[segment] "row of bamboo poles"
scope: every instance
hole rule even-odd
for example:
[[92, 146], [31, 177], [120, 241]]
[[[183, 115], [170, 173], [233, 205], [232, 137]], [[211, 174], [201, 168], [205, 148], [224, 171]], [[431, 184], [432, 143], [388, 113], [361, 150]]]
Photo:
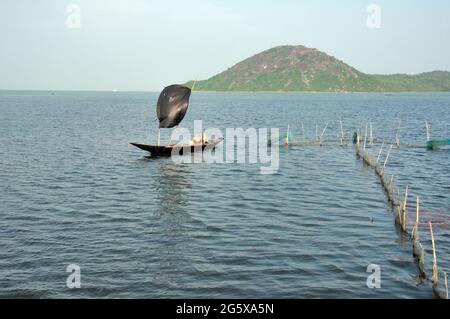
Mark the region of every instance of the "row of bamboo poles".
[[[354, 142], [354, 136], [350, 135], [344, 131], [344, 127], [342, 118], [326, 122], [322, 129], [317, 120], [314, 125], [315, 131], [315, 136], [307, 135], [305, 129], [304, 123], [300, 121], [298, 134], [299, 138], [294, 139], [290, 139], [289, 136], [292, 136], [292, 126], [288, 125], [286, 132], [280, 140], [284, 146], [292, 145], [307, 146], [323, 146], [329, 144], [338, 144], [341, 146], [348, 146], [348, 144]], [[372, 121], [370, 122], [366, 130], [366, 134], [367, 140], [364, 142], [370, 145], [392, 145], [398, 148], [424, 148], [424, 144], [400, 143], [400, 121], [395, 128], [395, 139], [391, 141], [387, 141], [374, 138]], [[326, 131], [330, 132], [333, 128], [336, 129], [336, 134], [332, 138], [329, 133], [327, 138], [325, 135]], [[429, 138], [429, 126], [426, 122], [427, 138]]]
[[325, 139], [325, 134], [332, 124], [337, 125], [335, 121], [327, 122], [323, 128], [319, 126], [318, 122], [315, 122], [315, 136], [308, 138], [305, 133], [304, 123], [300, 121], [300, 127], [299, 134], [300, 138], [293, 140], [288, 139], [291, 133], [292, 135], [292, 130], [291, 125], [288, 125], [287, 130], [285, 135], [283, 135], [282, 141], [285, 146], [291, 145], [310, 146], [324, 146], [325, 144], [338, 142], [342, 146], [346, 145], [351, 142], [351, 138], [344, 133], [343, 124], [342, 119], [339, 119], [337, 139]]
[[[385, 143], [382, 143], [377, 158], [374, 160], [367, 148], [368, 140], [371, 145], [373, 142], [372, 128], [368, 135], [368, 128], [366, 125], [363, 145], [361, 149], [361, 134], [357, 132], [356, 149], [356, 154], [358, 159], [362, 159], [364, 164], [375, 169], [375, 171], [380, 180], [381, 184], [387, 195], [389, 201], [393, 207], [395, 215], [395, 222], [402, 233], [411, 239], [413, 256], [418, 266], [420, 278], [424, 280], [429, 278], [426, 272], [425, 265], [425, 258], [424, 249], [419, 237], [420, 219], [420, 199], [418, 195], [416, 198], [416, 214], [414, 224], [412, 228], [408, 227], [408, 188], [407, 186], [403, 197], [394, 180], [394, 175], [387, 174], [387, 165], [394, 145], [390, 145], [383, 161], [382, 159]], [[439, 276], [436, 252], [436, 245], [433, 230], [433, 224], [429, 220], [428, 225], [431, 237], [433, 257], [432, 277], [433, 291], [436, 298], [448, 299], [447, 272], [442, 272], [443, 282], [442, 288], [439, 284]], [[399, 147], [399, 139], [396, 135], [397, 147]]]

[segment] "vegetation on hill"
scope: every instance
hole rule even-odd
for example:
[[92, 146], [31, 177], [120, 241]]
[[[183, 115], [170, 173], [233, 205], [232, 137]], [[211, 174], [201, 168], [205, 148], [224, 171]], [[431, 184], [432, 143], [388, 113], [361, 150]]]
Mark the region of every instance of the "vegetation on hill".
[[[323, 52], [302, 46], [278, 46], [262, 52], [244, 60], [225, 71], [206, 80], [196, 82], [195, 90], [200, 91], [288, 91], [323, 92], [393, 92], [416, 91], [450, 91], [450, 73], [446, 71], [437, 71], [413, 75], [400, 74], [388, 75], [376, 75], [366, 74]], [[192, 86], [193, 80], [186, 84]]]

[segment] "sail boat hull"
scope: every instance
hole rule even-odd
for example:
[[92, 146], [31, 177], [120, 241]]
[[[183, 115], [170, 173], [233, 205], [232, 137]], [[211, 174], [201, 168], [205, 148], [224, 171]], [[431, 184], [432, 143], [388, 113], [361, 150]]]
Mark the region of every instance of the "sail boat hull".
[[132, 145], [142, 150], [149, 152], [153, 156], [170, 156], [174, 150], [176, 154], [183, 155], [185, 151], [190, 150], [191, 154], [197, 152], [208, 150], [212, 150], [224, 139], [218, 139], [208, 143], [200, 145], [177, 145], [163, 146], [134, 143], [129, 143]]

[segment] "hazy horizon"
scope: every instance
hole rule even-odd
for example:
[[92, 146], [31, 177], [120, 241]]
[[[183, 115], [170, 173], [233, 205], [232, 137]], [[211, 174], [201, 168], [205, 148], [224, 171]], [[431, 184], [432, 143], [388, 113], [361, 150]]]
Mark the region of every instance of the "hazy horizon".
[[[134, 91], [139, 92], [158, 91], [163, 87], [172, 83], [183, 83], [194, 79], [203, 80], [223, 71], [244, 59], [275, 46], [284, 45], [302, 45], [320, 50], [341, 60], [362, 72], [370, 74], [415, 74], [437, 70], [450, 70], [450, 43], [446, 40], [450, 30], [450, 3], [438, 0], [428, 3], [416, 0], [391, 2], [385, 1], [350, 1], [339, 3], [325, 0], [315, 1], [299, 1], [287, 0], [280, 3], [262, 3], [255, 0], [245, 2], [217, 0], [172, 1], [170, 6], [163, 2], [138, 0], [131, 1], [119, 0], [69, 1], [43, 0], [39, 1], [19, 0], [0, 3], [0, 40], [2, 47], [0, 54], [0, 90], [97, 91]], [[380, 9], [380, 29], [367, 26], [368, 6], [374, 2]], [[71, 24], [74, 12], [72, 4], [79, 9], [79, 26]]]

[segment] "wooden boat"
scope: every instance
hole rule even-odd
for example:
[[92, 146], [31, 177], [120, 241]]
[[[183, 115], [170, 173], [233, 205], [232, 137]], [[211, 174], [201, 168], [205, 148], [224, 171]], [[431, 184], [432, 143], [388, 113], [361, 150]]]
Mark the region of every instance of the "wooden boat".
[[209, 150], [214, 150], [217, 144], [218, 144], [224, 139], [222, 138], [207, 142], [207, 139], [203, 131], [201, 138], [202, 144], [199, 143], [194, 145], [177, 145], [171, 144], [172, 135], [167, 145], [160, 145], [160, 128], [176, 128], [183, 119], [188, 109], [189, 104], [189, 100], [192, 90], [186, 86], [175, 84], [164, 88], [158, 99], [156, 110], [159, 126], [157, 132], [157, 144], [153, 145], [134, 143], [129, 143], [132, 145], [142, 150], [150, 152], [152, 156], [171, 156], [173, 152], [178, 155], [183, 155], [185, 151], [190, 150], [191, 154], [195, 152]]
[[446, 147], [450, 146], [450, 139], [445, 139], [443, 140], [430, 140], [426, 141], [426, 148], [429, 150], [434, 150], [438, 149], [442, 147]]
[[129, 143], [132, 145], [142, 150], [150, 152], [152, 156], [170, 156], [175, 149], [176, 154], [183, 155], [183, 151], [190, 148], [191, 154], [195, 152], [204, 151], [205, 149], [209, 150], [213, 150], [223, 139], [222, 138], [206, 143], [194, 145], [166, 145], [168, 146], [160, 145], [161, 146], [155, 145], [142, 144], [134, 143]]

